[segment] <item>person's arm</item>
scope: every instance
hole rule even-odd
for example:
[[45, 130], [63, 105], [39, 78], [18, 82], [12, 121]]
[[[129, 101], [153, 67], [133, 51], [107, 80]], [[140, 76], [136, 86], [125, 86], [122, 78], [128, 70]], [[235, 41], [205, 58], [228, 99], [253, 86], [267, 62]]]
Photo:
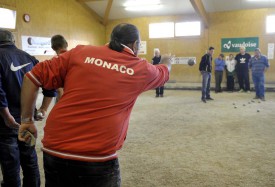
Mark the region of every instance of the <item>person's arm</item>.
[[0, 72], [0, 115], [3, 119], [5, 123], [6, 126], [10, 128], [19, 128], [19, 124], [15, 121], [14, 117], [10, 114], [8, 107], [8, 102], [6, 96], [6, 94], [2, 86], [2, 76]]
[[0, 115], [3, 119], [5, 123], [6, 126], [10, 128], [14, 128], [17, 129], [19, 128], [19, 124], [15, 121], [14, 117], [10, 114], [8, 107], [4, 107], [6, 108], [1, 108], [0, 111]]
[[145, 91], [158, 87], [163, 86], [169, 79], [169, 73], [171, 70], [171, 56], [165, 55], [164, 55], [161, 60], [160, 64], [155, 66], [148, 63], [146, 63], [147, 69], [147, 75], [146, 82], [142, 90], [141, 90], [142, 92]]
[[27, 141], [31, 137], [27, 136], [23, 137], [22, 133], [26, 130], [30, 131], [36, 138], [37, 136], [37, 130], [34, 123], [33, 114], [38, 93], [39, 87], [42, 87], [49, 90], [58, 88], [63, 87], [64, 81], [67, 71], [69, 64], [70, 52], [67, 52], [51, 60], [47, 61], [41, 62], [34, 67], [31, 72], [29, 72], [25, 75], [21, 91], [21, 124], [19, 129], [18, 138], [21, 141]]
[[41, 121], [42, 120], [46, 117], [46, 114], [49, 107], [54, 97], [56, 97], [57, 93], [58, 92], [54, 89], [55, 90], [47, 90], [43, 88], [42, 89], [43, 90], [42, 92], [44, 96], [43, 99], [41, 107], [36, 111], [35, 116], [35, 120]]
[[18, 134], [18, 139], [21, 141], [27, 141], [29, 137], [30, 136], [27, 136], [23, 137], [22, 133], [26, 130], [27, 130], [33, 134], [36, 139], [37, 137], [37, 129], [35, 125], [33, 117], [35, 115], [33, 114], [35, 107], [35, 105], [38, 94], [39, 87], [34, 84], [27, 76], [25, 76], [21, 90], [21, 123]]
[[63, 88], [59, 88], [58, 90], [57, 88], [57, 92], [56, 103], [59, 101], [63, 94], [64, 93]]
[[201, 59], [199, 67], [199, 71], [202, 72], [203, 71], [203, 67], [206, 60], [205, 58], [206, 58], [205, 54]]

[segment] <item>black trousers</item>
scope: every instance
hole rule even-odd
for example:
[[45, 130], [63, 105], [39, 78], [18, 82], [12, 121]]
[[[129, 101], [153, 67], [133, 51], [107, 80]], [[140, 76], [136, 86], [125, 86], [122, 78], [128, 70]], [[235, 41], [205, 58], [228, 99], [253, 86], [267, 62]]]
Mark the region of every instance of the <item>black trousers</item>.
[[223, 71], [215, 71], [215, 80], [216, 84], [215, 91], [217, 92], [221, 92], [222, 91], [221, 86], [223, 75]]
[[227, 90], [230, 91], [234, 91], [234, 84], [235, 84], [234, 80], [234, 76], [233, 75], [229, 75], [228, 77], [227, 75]]
[[17, 134], [12, 134], [8, 135], [0, 133], [0, 163], [3, 176], [3, 180], [1, 184], [2, 187], [21, 187], [20, 172], [20, 165], [23, 171], [23, 187], [40, 187], [40, 176], [39, 171], [36, 151], [34, 147], [30, 147], [25, 143], [18, 140]]
[[120, 172], [118, 159], [116, 159], [104, 162], [87, 162], [71, 160], [59, 158], [48, 154], [44, 152], [43, 155], [44, 166], [45, 176], [45, 186], [48, 187], [120, 187], [121, 180], [120, 177]]
[[165, 94], [164, 93], [164, 86], [156, 88], [156, 94], [157, 96]]
[[238, 80], [240, 89], [243, 89], [245, 91], [250, 91], [250, 86], [249, 75], [249, 71], [247, 70], [238, 70], [237, 75]]

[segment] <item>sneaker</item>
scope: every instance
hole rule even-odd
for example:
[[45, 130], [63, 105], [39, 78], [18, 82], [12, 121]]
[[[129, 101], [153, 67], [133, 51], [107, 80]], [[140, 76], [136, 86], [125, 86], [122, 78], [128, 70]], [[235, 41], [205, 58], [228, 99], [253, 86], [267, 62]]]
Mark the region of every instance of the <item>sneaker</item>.
[[160, 96], [158, 95], [155, 96], [156, 98]]
[[245, 90], [241, 89], [240, 88], [239, 93], [243, 93], [244, 91]]
[[255, 100], [260, 99], [258, 96], [255, 96], [253, 99]]
[[163, 93], [162, 95], [161, 93], [160, 97], [164, 97]]
[[206, 99], [201, 99], [202, 102], [207, 103]]
[[262, 101], [266, 101], [264, 97], [261, 97], [260, 100]]
[[207, 98], [205, 99], [207, 100], [215, 100], [213, 98], [209, 97]]

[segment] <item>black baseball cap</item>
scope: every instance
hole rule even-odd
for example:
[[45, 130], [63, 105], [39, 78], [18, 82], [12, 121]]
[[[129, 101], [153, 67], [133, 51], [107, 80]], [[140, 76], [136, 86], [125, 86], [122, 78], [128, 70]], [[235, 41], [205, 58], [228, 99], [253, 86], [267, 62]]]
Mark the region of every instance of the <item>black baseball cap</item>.
[[13, 34], [9, 31], [4, 29], [0, 29], [0, 43], [14, 43], [14, 38]]

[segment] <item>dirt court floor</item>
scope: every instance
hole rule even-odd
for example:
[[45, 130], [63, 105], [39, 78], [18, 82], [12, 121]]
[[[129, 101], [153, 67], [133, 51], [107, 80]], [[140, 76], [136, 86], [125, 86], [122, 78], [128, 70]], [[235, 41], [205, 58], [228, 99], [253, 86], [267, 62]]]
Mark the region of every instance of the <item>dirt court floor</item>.
[[[251, 101], [255, 93], [229, 93], [211, 94], [215, 100], [205, 104], [200, 101], [200, 91], [167, 91], [164, 98], [154, 98], [154, 91], [146, 92], [139, 97], [132, 113], [127, 139], [122, 150], [119, 151], [119, 156], [121, 168], [122, 187], [233, 187], [237, 186], [248, 187], [275, 187], [275, 93], [266, 93], [266, 102]], [[40, 138], [44, 135], [42, 122], [38, 123], [40, 135], [37, 147], [41, 172], [42, 187], [44, 185], [44, 178]]]

